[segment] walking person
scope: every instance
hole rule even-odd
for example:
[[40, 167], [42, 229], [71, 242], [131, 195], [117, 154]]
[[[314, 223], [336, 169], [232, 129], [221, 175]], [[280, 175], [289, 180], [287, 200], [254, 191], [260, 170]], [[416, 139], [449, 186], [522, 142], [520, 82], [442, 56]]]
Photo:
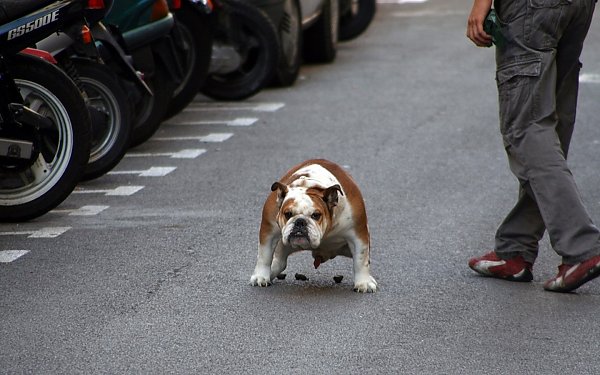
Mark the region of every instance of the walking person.
[[[593, 223], [585, 208], [566, 160], [575, 121], [578, 91], [581, 50], [591, 22], [596, 0], [495, 0], [494, 5], [503, 41], [496, 46], [496, 79], [498, 88], [500, 128], [511, 171], [519, 180], [519, 193], [517, 203], [497, 229], [494, 250], [482, 256], [470, 259], [468, 263], [473, 270], [483, 275], [514, 281], [532, 281], [532, 268], [537, 256], [539, 242], [547, 230], [553, 249], [563, 258], [557, 275], [544, 284], [544, 289], [557, 292], [569, 292], [600, 275], [600, 231]], [[492, 0], [474, 0], [467, 26], [467, 37], [478, 46], [491, 46], [492, 38], [483, 29], [484, 21], [492, 6]]]

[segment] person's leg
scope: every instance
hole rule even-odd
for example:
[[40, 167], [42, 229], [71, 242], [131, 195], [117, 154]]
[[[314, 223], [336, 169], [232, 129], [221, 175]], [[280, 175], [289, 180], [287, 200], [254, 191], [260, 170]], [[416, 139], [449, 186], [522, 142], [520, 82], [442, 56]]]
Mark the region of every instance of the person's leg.
[[530, 259], [534, 251], [532, 242], [540, 237], [541, 225], [534, 206], [535, 202], [554, 248], [564, 259], [566, 263], [575, 263], [600, 253], [600, 232], [593, 224], [582, 202], [573, 178], [566, 162], [566, 158], [574, 121], [574, 108], [568, 109], [567, 104], [576, 106], [576, 98], [557, 105], [557, 94], [563, 100], [565, 95], [573, 95], [572, 81], [574, 69], [565, 65], [567, 54], [560, 47], [567, 44], [561, 41], [563, 35], [573, 45], [579, 46], [577, 54], [568, 56], [577, 62], [585, 34], [580, 30], [588, 24], [575, 28], [581, 15], [575, 5], [560, 1], [558, 7], [551, 1], [539, 2], [535, 0], [527, 3], [526, 15], [506, 25], [506, 31], [509, 42], [504, 49], [497, 48], [497, 73], [500, 107], [501, 128], [511, 169], [530, 198], [521, 200], [502, 225], [498, 237], [502, 239], [506, 237], [524, 247], [520, 250], [509, 242], [500, 240], [499, 252], [509, 247], [511, 252], [520, 251]]

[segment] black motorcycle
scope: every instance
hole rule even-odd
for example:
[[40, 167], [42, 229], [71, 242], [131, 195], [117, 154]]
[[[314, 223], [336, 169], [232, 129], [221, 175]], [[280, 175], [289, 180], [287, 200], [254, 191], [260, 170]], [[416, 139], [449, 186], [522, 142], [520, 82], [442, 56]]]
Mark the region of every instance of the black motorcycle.
[[51, 53], [58, 61], [60, 66], [80, 88], [92, 120], [92, 132], [90, 157], [82, 179], [87, 180], [102, 176], [120, 162], [129, 148], [131, 132], [133, 127], [134, 106], [145, 95], [153, 94], [133, 67], [131, 57], [125, 53], [113, 34], [101, 21], [113, 4], [113, 0], [103, 0], [105, 7], [104, 12], [86, 10], [86, 20], [89, 24], [89, 38], [79, 38], [78, 33], [55, 33], [37, 43], [37, 47]]
[[83, 30], [85, 23], [84, 12], [88, 9], [102, 7], [102, 2], [91, 0], [0, 0], [0, 221], [22, 221], [37, 217], [56, 207], [72, 192], [82, 175], [90, 154], [90, 118], [79, 90], [67, 75], [54, 65], [55, 61], [52, 56], [42, 51], [28, 50], [27, 55], [19, 52], [54, 32], [74, 29]]

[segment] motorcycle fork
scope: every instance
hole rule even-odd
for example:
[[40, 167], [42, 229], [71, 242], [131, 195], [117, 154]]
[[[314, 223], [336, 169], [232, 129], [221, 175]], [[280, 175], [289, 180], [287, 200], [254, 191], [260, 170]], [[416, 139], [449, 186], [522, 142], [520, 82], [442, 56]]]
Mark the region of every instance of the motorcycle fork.
[[4, 58], [0, 55], [0, 166], [7, 164], [12, 165], [11, 160], [32, 160], [35, 153], [35, 143], [41, 138], [40, 131], [51, 129], [54, 127], [52, 120], [41, 115], [25, 106], [23, 99], [18, 88], [7, 67], [7, 64]]

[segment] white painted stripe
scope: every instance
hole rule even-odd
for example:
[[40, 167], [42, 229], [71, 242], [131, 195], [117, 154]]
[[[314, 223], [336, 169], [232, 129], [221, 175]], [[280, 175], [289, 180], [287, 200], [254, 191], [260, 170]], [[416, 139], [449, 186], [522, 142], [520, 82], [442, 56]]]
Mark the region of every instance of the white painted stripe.
[[65, 209], [57, 209], [50, 211], [53, 213], [66, 213], [70, 216], [93, 216], [98, 214], [108, 208], [110, 206], [92, 205], [86, 205], [76, 209], [69, 210]]
[[28, 235], [28, 238], [53, 238], [58, 236], [62, 234], [71, 229], [71, 227], [47, 227], [38, 230], [32, 231], [5, 232], [0, 232], [0, 236], [24, 235]]
[[197, 157], [205, 153], [207, 151], [204, 149], [185, 149], [177, 152], [155, 153], [127, 153], [124, 157], [158, 157], [167, 156], [167, 157], [183, 159], [183, 158], [192, 159]]
[[192, 102], [182, 111], [185, 112], [212, 111], [233, 110], [248, 110], [256, 112], [274, 112], [284, 107], [286, 105], [283, 103], [249, 103], [245, 104], [233, 103], [204, 103]]
[[152, 167], [147, 170], [139, 174], [140, 177], [161, 177], [166, 175], [170, 173], [175, 170], [176, 170], [176, 167]]
[[256, 118], [238, 118], [228, 124], [228, 126], [250, 126], [257, 122], [259, 120]]
[[232, 120], [212, 121], [192, 121], [170, 122], [164, 123], [160, 126], [166, 125], [164, 126], [187, 126], [210, 125], [216, 125], [239, 126], [251, 126], [259, 120], [256, 118], [237, 118]]
[[87, 206], [83, 206], [78, 210], [76, 210], [70, 213], [69, 216], [94, 216], [105, 210], [109, 208], [109, 206], [97, 205], [85, 205]]
[[141, 190], [145, 187], [143, 186], [120, 186], [106, 193], [107, 196], [128, 196], [132, 195]]
[[12, 262], [21, 257], [29, 252], [28, 250], [3, 250], [5, 251], [0, 251], [0, 263], [8, 263]]
[[160, 137], [152, 138], [149, 140], [160, 141], [181, 141], [192, 140], [209, 143], [220, 142], [227, 140], [233, 136], [233, 133], [211, 133], [204, 136], [193, 136], [171, 137]]
[[164, 176], [168, 174], [176, 169], [176, 167], [152, 167], [146, 170], [122, 171], [111, 171], [107, 174], [114, 175], [124, 175], [133, 174], [137, 175], [141, 177], [160, 177]]
[[579, 75], [579, 82], [584, 83], [600, 83], [600, 74], [588, 73], [583, 73]]
[[88, 190], [78, 187], [72, 193], [87, 194], [103, 194], [107, 196], [127, 196], [131, 195], [144, 188], [144, 186], [120, 186], [114, 189], [102, 189]]
[[54, 238], [59, 236], [67, 231], [71, 229], [71, 227], [47, 227], [36, 231], [27, 237], [30, 238]]
[[207, 151], [204, 149], [185, 149], [187, 150], [182, 150], [172, 155], [171, 158], [178, 158], [183, 159], [187, 158], [188, 159], [192, 159], [197, 157], [205, 153]]

